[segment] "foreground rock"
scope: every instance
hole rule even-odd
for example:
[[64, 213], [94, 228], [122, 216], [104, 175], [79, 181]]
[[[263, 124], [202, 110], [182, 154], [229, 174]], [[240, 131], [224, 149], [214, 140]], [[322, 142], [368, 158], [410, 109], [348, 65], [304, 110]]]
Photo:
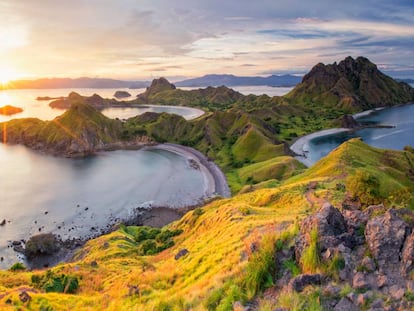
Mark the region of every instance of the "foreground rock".
[[0, 107], [0, 113], [1, 115], [5, 115], [9, 116], [15, 114], [23, 112], [23, 109], [18, 107], [16, 107], [9, 105], [5, 105], [7, 106]]
[[[275, 283], [275, 290], [276, 296], [288, 292], [306, 293], [306, 287], [320, 288], [322, 304], [325, 310], [412, 310], [414, 306], [411, 295], [414, 289], [414, 282], [411, 278], [414, 270], [414, 212], [407, 209], [387, 209], [384, 205], [370, 206], [362, 210], [357, 206], [350, 206], [345, 200], [342, 211], [328, 203], [324, 204], [320, 209], [300, 222], [298, 235], [295, 241], [294, 250], [284, 250], [276, 254], [279, 279]], [[312, 250], [312, 258], [316, 258], [313, 265], [314, 274], [307, 273], [294, 276], [283, 262], [296, 260], [296, 265], [304, 269], [304, 256], [308, 261], [310, 249]], [[315, 245], [315, 231], [317, 240]]]

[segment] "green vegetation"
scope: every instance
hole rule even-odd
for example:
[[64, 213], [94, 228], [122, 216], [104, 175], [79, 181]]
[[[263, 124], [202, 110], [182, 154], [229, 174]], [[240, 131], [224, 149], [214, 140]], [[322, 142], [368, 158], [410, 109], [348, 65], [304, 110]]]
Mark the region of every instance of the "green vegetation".
[[26, 270], [26, 268], [23, 263], [18, 262], [14, 264], [13, 264], [10, 268], [9, 270], [14, 272], [17, 271], [22, 271]]
[[35, 274], [31, 276], [32, 285], [36, 288], [44, 290], [46, 292], [52, 292], [74, 294], [78, 290], [79, 284], [78, 278], [75, 276], [62, 274], [58, 275], [48, 269], [43, 275], [39, 275]]
[[321, 261], [319, 257], [318, 240], [318, 232], [316, 228], [313, 228], [310, 233], [310, 237], [309, 246], [304, 250], [300, 259], [301, 267], [302, 265], [302, 270], [306, 273], [313, 273], [317, 272], [320, 267], [320, 265]]

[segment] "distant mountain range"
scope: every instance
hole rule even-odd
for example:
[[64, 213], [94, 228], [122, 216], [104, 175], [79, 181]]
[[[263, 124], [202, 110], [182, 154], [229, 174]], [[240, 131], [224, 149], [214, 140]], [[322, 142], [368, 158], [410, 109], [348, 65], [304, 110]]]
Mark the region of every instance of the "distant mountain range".
[[290, 86], [294, 86], [301, 82], [302, 77], [291, 75], [272, 75], [267, 77], [253, 76], [238, 76], [227, 74], [210, 74], [197, 78], [189, 79], [177, 82], [174, 84], [178, 87], [197, 87], [220, 86], [224, 85], [228, 87], [237, 86], [272, 86], [277, 87]]
[[[148, 87], [152, 83], [149, 81], [128, 81], [112, 79], [83, 77], [81, 78], [48, 78], [33, 80], [17, 80], [13, 81], [3, 88], [12, 89], [49, 89], [72, 88], [95, 88], [99, 89], [106, 88], [124, 88], [135, 89]], [[294, 86], [301, 82], [301, 77], [290, 75], [273, 75], [266, 77], [243, 77], [226, 74], [211, 74], [202, 77], [180, 81], [174, 84], [178, 87], [192, 87], [225, 86], [229, 87], [236, 86]]]

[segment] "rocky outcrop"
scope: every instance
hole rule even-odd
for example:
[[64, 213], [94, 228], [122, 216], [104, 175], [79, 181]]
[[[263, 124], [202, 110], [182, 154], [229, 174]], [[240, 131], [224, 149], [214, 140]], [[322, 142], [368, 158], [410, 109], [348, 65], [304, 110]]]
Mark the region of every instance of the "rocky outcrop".
[[289, 284], [288, 285], [288, 290], [298, 292], [302, 292], [306, 286], [311, 285], [320, 285], [322, 281], [322, 276], [319, 274], [302, 274], [290, 280]]
[[299, 260], [305, 248], [309, 246], [310, 242], [310, 234], [314, 228], [316, 229], [318, 234], [318, 245], [321, 252], [323, 252], [331, 248], [337, 247], [340, 243], [351, 244], [352, 238], [347, 233], [347, 224], [342, 214], [334, 207], [330, 204], [326, 202], [315, 214], [308, 217], [301, 223], [300, 232], [296, 240], [295, 251], [296, 259]]
[[59, 251], [60, 247], [61, 247], [61, 243], [54, 234], [50, 233], [46, 233], [44, 234], [40, 234], [32, 236], [26, 243], [24, 255], [25, 254], [27, 258], [31, 259], [37, 256], [42, 255], [51, 255]]
[[18, 107], [16, 107], [9, 105], [5, 105], [7, 106], [0, 107], [0, 115], [6, 115], [8, 116], [22, 112], [23, 112], [23, 109]]
[[[368, 248], [374, 259], [377, 261], [379, 268], [386, 270], [399, 264], [401, 252], [409, 230], [407, 223], [397, 216], [395, 210], [390, 210], [381, 216], [375, 217], [368, 221], [365, 231], [365, 236]], [[406, 253], [410, 253], [408, 249]]]
[[361, 57], [355, 59], [348, 57], [338, 64], [337, 63], [326, 65], [320, 63], [313, 67], [311, 71], [303, 77], [302, 82], [298, 85], [286, 96], [296, 102], [308, 102], [321, 103], [338, 106], [352, 111], [370, 109], [376, 107], [407, 103], [414, 99], [414, 90], [407, 84], [403, 82], [398, 82], [379, 71], [376, 65], [370, 62], [367, 58]]
[[339, 127], [344, 128], [354, 129], [360, 127], [360, 124], [354, 119], [352, 115], [345, 114], [347, 115], [343, 115], [337, 122]]

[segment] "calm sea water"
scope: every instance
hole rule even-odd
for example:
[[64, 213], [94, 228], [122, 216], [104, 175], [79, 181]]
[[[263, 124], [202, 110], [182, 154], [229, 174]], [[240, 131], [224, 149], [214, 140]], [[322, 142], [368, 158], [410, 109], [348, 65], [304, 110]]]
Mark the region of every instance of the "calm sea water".
[[[132, 96], [124, 100], [130, 100], [134, 99], [136, 95], [145, 91], [145, 89], [137, 89], [133, 90], [125, 89], [45, 89], [39, 90], [14, 90], [0, 91], [0, 107], [6, 105], [10, 105], [22, 108], [24, 112], [10, 116], [6, 116], [0, 115], [0, 122], [8, 121], [14, 118], [20, 118], [35, 117], [44, 120], [50, 120], [63, 113], [63, 109], [53, 109], [49, 107], [50, 101], [39, 101], [35, 98], [43, 96], [56, 97], [67, 96], [70, 92], [74, 91], [84, 96], [90, 96], [96, 93], [104, 98], [113, 98], [114, 93], [118, 90], [128, 91]], [[203, 114], [202, 110], [186, 107], [162, 106], [150, 106], [143, 108], [109, 108], [102, 111], [105, 115], [111, 118], [115, 118], [126, 119], [149, 111], [156, 112], [166, 112], [181, 115], [187, 119], [193, 119]]]
[[389, 108], [375, 112], [368, 116], [357, 119], [362, 123], [371, 124], [392, 125], [396, 128], [369, 128], [353, 132], [347, 132], [315, 138], [309, 142], [309, 149], [308, 158], [314, 163], [344, 142], [352, 138], [361, 137], [363, 141], [372, 146], [380, 148], [389, 149], [402, 150], [407, 145], [414, 146], [414, 104], [399, 107]]
[[[24, 239], [40, 232], [53, 232], [65, 238], [83, 237], [97, 234], [109, 224], [121, 219], [130, 218], [135, 208], [147, 205], [177, 207], [195, 204], [204, 196], [205, 180], [200, 171], [193, 169], [185, 158], [174, 153], [159, 150], [118, 151], [101, 153], [95, 156], [83, 159], [70, 159], [41, 155], [22, 146], [8, 146], [0, 144], [0, 221], [7, 219], [6, 225], [0, 227], [0, 256], [5, 259], [0, 264], [0, 268], [8, 268], [18, 260], [17, 254], [7, 247], [10, 241]], [[37, 101], [35, 97], [42, 96], [58, 97], [67, 95], [72, 91], [89, 96], [95, 93], [107, 98], [111, 98], [116, 89], [54, 89], [52, 90], [16, 90], [0, 92], [0, 106], [11, 105], [24, 108], [24, 112], [10, 117], [0, 115], [0, 122], [14, 118], [35, 117], [49, 121], [64, 111], [48, 107], [49, 101]], [[151, 107], [147, 109], [121, 108], [109, 108], [102, 112], [111, 117], [127, 118], [148, 111], [176, 113], [190, 119], [200, 115], [200, 110], [182, 107]], [[127, 90], [135, 95], [145, 90]]]

